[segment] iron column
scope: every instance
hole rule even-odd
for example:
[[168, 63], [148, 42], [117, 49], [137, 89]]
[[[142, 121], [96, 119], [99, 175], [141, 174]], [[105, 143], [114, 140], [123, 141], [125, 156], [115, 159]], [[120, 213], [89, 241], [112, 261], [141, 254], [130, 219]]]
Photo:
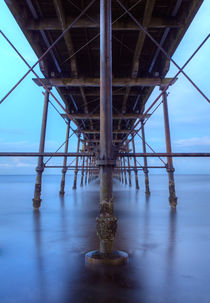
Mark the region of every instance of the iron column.
[[89, 160], [88, 162], [89, 158], [87, 155], [86, 162], [86, 166], [85, 179], [85, 185], [87, 185], [88, 175], [88, 164]]
[[127, 178], [125, 166], [125, 157], [123, 157], [124, 173], [125, 184], [127, 185]]
[[112, 183], [113, 161], [113, 151], [112, 142], [113, 138], [112, 129], [112, 25], [111, 0], [100, 0], [100, 157], [99, 161], [100, 169], [100, 215], [97, 219], [97, 231], [100, 241], [100, 252], [105, 254], [113, 252], [113, 243], [117, 227], [117, 220], [113, 214], [113, 200]]
[[[135, 176], [136, 188], [138, 191], [139, 187], [138, 179], [137, 168], [136, 170], [137, 164], [135, 156], [134, 158], [134, 162], [135, 172]], [[135, 153], [135, 146], [134, 137], [132, 140], [133, 153]]]
[[[172, 157], [167, 157], [167, 169], [169, 180], [169, 201], [170, 205], [172, 208], [176, 208], [177, 203], [177, 199], [175, 191], [174, 174], [173, 160]], [[169, 120], [168, 111], [167, 98], [167, 94], [165, 91], [163, 94], [163, 105], [164, 121], [165, 129], [166, 147], [167, 153], [171, 153], [172, 151], [171, 144], [170, 131]]]
[[123, 184], [124, 182], [124, 176], [123, 173], [124, 175], [123, 166], [123, 161], [121, 156], [120, 160], [121, 170], [121, 179]]
[[[82, 187], [83, 186], [84, 174], [85, 159], [85, 158], [86, 157], [83, 157], [82, 168], [81, 181], [80, 186]], [[85, 143], [83, 146], [83, 150], [85, 151], [85, 145], [86, 147]]]
[[100, 176], [100, 214], [97, 218], [97, 232], [100, 242], [100, 250], [87, 253], [86, 256], [86, 261], [88, 264], [93, 263], [119, 265], [127, 262], [128, 254], [123, 252], [113, 250], [113, 244], [117, 228], [117, 219], [114, 215], [113, 206], [112, 175], [115, 164], [113, 152], [112, 139], [113, 141], [112, 124], [112, 22], [111, 13], [112, 9], [111, 6], [112, 0], [100, 0], [100, 148], [98, 164], [99, 164]]
[[[75, 170], [74, 179], [73, 189], [76, 189], [77, 187], [77, 179], [78, 169], [78, 165], [79, 157], [77, 157], [76, 160], [76, 166]], [[80, 134], [78, 134], [78, 138], [77, 149], [77, 153], [79, 153], [80, 141]]]
[[[60, 191], [60, 195], [64, 195], [65, 191], [64, 192], [65, 186], [65, 178], [67, 170], [67, 158], [68, 157], [64, 156], [63, 165], [62, 173], [61, 186]], [[66, 154], [68, 152], [69, 138], [70, 124], [70, 120], [68, 120], [66, 134], [65, 151]]]
[[[37, 174], [33, 201], [33, 207], [35, 208], [39, 208], [41, 205], [41, 188], [42, 178], [42, 174], [44, 170], [43, 156], [40, 156], [38, 159], [38, 165], [36, 169]], [[47, 90], [45, 91], [44, 104], [42, 120], [42, 124], [40, 140], [39, 151], [41, 153], [45, 152], [44, 151], [45, 143], [46, 129], [47, 121], [48, 105], [49, 97], [49, 93]]]
[[[145, 191], [146, 195], [150, 195], [149, 183], [149, 179], [148, 172], [149, 174], [148, 168], [147, 157], [144, 157], [144, 169], [143, 169], [145, 177]], [[141, 125], [142, 135], [142, 139], [143, 153], [146, 153], [146, 146], [145, 135], [144, 126], [144, 122], [145, 121], [141, 120]]]

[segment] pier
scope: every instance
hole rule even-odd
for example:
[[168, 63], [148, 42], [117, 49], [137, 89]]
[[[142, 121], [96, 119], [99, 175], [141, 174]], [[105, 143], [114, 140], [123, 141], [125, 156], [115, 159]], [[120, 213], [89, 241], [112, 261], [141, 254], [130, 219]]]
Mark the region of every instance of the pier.
[[[204, 101], [210, 103], [209, 98], [195, 82], [190, 78], [185, 70], [187, 66], [209, 39], [209, 34], [197, 48], [193, 49], [191, 55], [185, 63], [181, 66], [173, 59], [173, 55], [204, 0], [185, 1], [181, 0], [172, 0], [168, 1], [152, 0], [127, 1], [119, 0], [66, 1], [58, 0], [49, 1], [33, 0], [4, 0], [37, 56], [38, 60], [31, 66], [9, 38], [6, 33], [0, 30], [0, 38], [5, 40], [29, 69], [12, 88], [4, 96], [0, 96], [0, 105], [9, 97], [29, 74], [33, 74], [32, 84], [43, 92], [43, 107], [39, 149], [35, 152], [0, 152], [0, 157], [32, 157], [37, 158], [36, 177], [31, 195], [37, 254], [41, 255], [41, 231], [42, 218], [40, 211], [46, 202], [41, 198], [44, 190], [43, 173], [49, 169], [60, 169], [60, 176], [56, 199], [60, 201], [61, 208], [59, 212], [65, 216], [66, 194], [70, 191], [76, 206], [77, 192], [87, 193], [88, 197], [82, 213], [83, 220], [88, 221], [88, 248], [86, 242], [77, 237], [84, 247], [83, 258], [87, 267], [124, 265], [129, 263], [130, 248], [136, 251], [134, 235], [129, 239], [124, 223], [132, 225], [131, 219], [127, 219], [121, 214], [122, 222], [117, 234], [119, 207], [121, 200], [127, 211], [130, 187], [134, 189], [132, 204], [141, 195], [145, 201], [145, 222], [136, 224], [145, 229], [140, 236], [146, 237], [143, 244], [147, 245], [151, 205], [148, 202], [158, 200], [151, 198], [153, 185], [150, 175], [151, 170], [162, 169], [166, 171], [168, 179], [164, 184], [164, 201], [168, 200], [168, 230], [171, 246], [165, 247], [168, 251], [167, 259], [172, 258], [176, 255], [174, 242], [176, 237], [176, 209], [179, 205], [179, 195], [176, 190], [174, 158], [200, 157], [205, 158], [210, 157], [209, 152], [173, 152], [170, 129], [170, 113], [168, 107], [170, 96], [167, 91], [179, 80], [180, 73], [184, 76], [196, 92], [201, 95]], [[66, 140], [54, 152], [46, 152], [45, 147], [47, 125], [50, 105], [55, 109], [65, 125], [65, 133], [61, 134]], [[165, 151], [157, 152], [147, 141], [147, 126], [152, 116], [162, 106], [165, 135]], [[96, 232], [93, 236], [89, 217], [85, 219], [85, 211], [90, 212], [88, 205], [96, 218]], [[98, 210], [88, 191], [88, 187], [100, 192], [98, 200]], [[159, 89], [159, 96], [147, 107], [148, 101], [155, 88]], [[62, 158], [63, 165], [52, 165], [49, 160], [58, 157]], [[171, 77], [167, 77], [170, 65], [174, 65], [178, 71]], [[159, 158], [159, 165], [148, 164], [148, 158]], [[73, 135], [77, 138], [76, 152], [71, 150]], [[167, 262], [163, 265], [170, 277], [171, 268]], [[120, 184], [126, 193], [124, 198], [117, 189]], [[68, 229], [63, 225], [64, 238], [68, 241]], [[116, 212], [113, 186], [118, 194]], [[70, 185], [67, 181], [69, 171], [73, 172]], [[123, 302], [121, 295], [110, 302]], [[35, 70], [38, 65], [43, 76], [39, 76]], [[120, 275], [120, 270], [116, 269], [112, 277]], [[135, 292], [130, 302], [136, 302]], [[125, 240], [120, 240], [122, 234], [125, 233]], [[115, 244], [116, 233], [119, 246]], [[96, 248], [96, 234], [99, 240]], [[134, 217], [135, 207], [131, 206]], [[139, 171], [144, 174], [141, 180]], [[95, 219], [91, 218], [94, 227]], [[59, 95], [53, 93], [54, 88]], [[145, 255], [149, 248], [145, 247]], [[141, 140], [141, 146], [136, 140]], [[144, 299], [149, 300], [144, 293]], [[181, 293], [183, 301], [185, 295]], [[75, 206], [74, 213], [78, 211]]]

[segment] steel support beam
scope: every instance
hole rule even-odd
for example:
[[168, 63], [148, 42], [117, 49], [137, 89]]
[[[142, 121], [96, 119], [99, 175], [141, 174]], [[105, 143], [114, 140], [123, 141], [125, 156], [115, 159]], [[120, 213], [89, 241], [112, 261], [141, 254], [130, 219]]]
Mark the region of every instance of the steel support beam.
[[[49, 18], [47, 19], [42, 19], [38, 21], [36, 20], [28, 20], [25, 27], [28, 30], [33, 31], [46, 30], [53, 31], [58, 30], [62, 30], [62, 27], [60, 23], [56, 18]], [[177, 18], [173, 18], [153, 17], [152, 18], [148, 26], [150, 28], [164, 28], [168, 27], [173, 28], [178, 28], [183, 26], [183, 24], [178, 21]], [[132, 22], [128, 21], [126, 23], [122, 21], [118, 21], [113, 24], [113, 25], [112, 29], [116, 31], [138, 31], [140, 30], [138, 26]], [[85, 17], [83, 17], [76, 23], [71, 27], [74, 28], [99, 28], [99, 24], [98, 22], [94, 22], [91, 20]], [[73, 22], [73, 18], [69, 17], [66, 18], [66, 23], [69, 24]]]
[[[145, 116], [142, 114], [128, 113], [126, 114], [116, 114], [112, 115], [112, 119], [115, 120], [121, 119], [123, 120], [127, 120], [134, 119], [132, 120], [140, 119]], [[74, 114], [71, 114], [72, 119], [77, 120], [85, 120], [89, 119], [96, 120], [100, 120], [100, 114], [91, 114], [78, 113]], [[62, 117], [67, 118], [69, 117], [65, 114], [62, 114]], [[119, 132], [122, 130], [113, 130], [113, 132]], [[93, 130], [88, 130], [88, 134], [89, 133]], [[126, 133], [130, 132], [131, 131], [127, 130]], [[147, 117], [150, 117], [150, 115], [147, 115]], [[135, 132], [135, 130], [132, 131]], [[84, 131], [85, 133], [87, 132], [85, 131]], [[97, 130], [96, 133], [98, 132]], [[100, 134], [100, 131], [99, 132]]]
[[[176, 157], [181, 157], [185, 158], [188, 157], [199, 158], [203, 158], [210, 157], [210, 153], [206, 152], [196, 153], [187, 152], [173, 153], [158, 152], [154, 153], [130, 153], [124, 152], [126, 153], [117, 153], [116, 156], [125, 157], [139, 157], [137, 158], [146, 157], [158, 157], [156, 158], [163, 157], [167, 157], [171, 158]], [[69, 153], [57, 152], [58, 153], [52, 152], [4, 152], [0, 152], [0, 157], [52, 157], [65, 157], [63, 156], [72, 157], [83, 157], [95, 155], [92, 153], [73, 153], [67, 152]]]
[[[173, 161], [172, 157], [168, 157], [167, 160], [167, 169], [169, 180], [169, 201], [170, 205], [172, 208], [176, 208], [177, 203], [177, 199], [175, 191], [174, 172]], [[172, 151], [171, 144], [170, 130], [169, 119], [168, 111], [167, 98], [167, 94], [168, 93], [164, 92], [163, 97], [163, 102], [164, 122], [165, 129], [166, 149], [168, 154], [169, 152], [169, 155]]]
[[[37, 209], [38, 208], [41, 206], [41, 192], [42, 178], [42, 174], [44, 170], [43, 156], [39, 156], [38, 161], [38, 165], [36, 169], [37, 174], [36, 176], [36, 180], [34, 194], [33, 203], [33, 207]], [[49, 95], [48, 91], [45, 91], [44, 104], [42, 120], [42, 125], [41, 132], [39, 149], [39, 153], [43, 153], [44, 152], [45, 142], [46, 133], [47, 119], [48, 109]]]
[[[41, 83], [39, 79], [35, 78], [33, 80], [38, 86], [42, 86], [42, 82], [43, 83], [47, 86], [58, 87], [99, 87], [100, 85], [100, 79], [98, 78], [41, 78]], [[114, 78], [112, 81], [112, 87], [131, 87], [135, 86], [150, 87], [161, 86], [161, 87], [165, 86], [170, 83], [170, 81], [174, 80], [171, 78], [166, 78], [162, 79], [158, 77], [154, 77], [152, 78], [134, 78], [136, 79], [128, 78]], [[171, 85], [175, 83], [177, 79], [175, 79]]]

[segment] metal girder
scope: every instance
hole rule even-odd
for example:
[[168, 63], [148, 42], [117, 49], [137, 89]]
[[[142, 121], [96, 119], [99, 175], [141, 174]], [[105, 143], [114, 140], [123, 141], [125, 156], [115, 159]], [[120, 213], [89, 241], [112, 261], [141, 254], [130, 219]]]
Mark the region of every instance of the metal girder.
[[[48, 86], [53, 87], [99, 87], [100, 85], [100, 79], [98, 78], [42, 78], [43, 83]], [[162, 79], [158, 77], [154, 77], [152, 78], [138, 78], [134, 79], [128, 78], [117, 78], [113, 79], [112, 84], [113, 87], [127, 87], [138, 86], [149, 87], [160, 86], [162, 87], [167, 85], [172, 79], [173, 78], [168, 78]], [[33, 79], [33, 80], [38, 86], [42, 86], [39, 80], [37, 79]], [[174, 84], [176, 80], [171, 83]]]
[[[62, 26], [61, 25], [56, 18], [45, 18], [47, 19], [42, 19], [38, 21], [32, 20], [28, 20], [27, 24], [26, 25], [26, 29], [31, 31], [42, 30], [47, 30], [51, 31], [56, 30], [62, 30]], [[165, 27], [174, 28], [178, 28], [183, 26], [176, 18], [158, 17], [152, 17], [152, 18], [149, 23], [148, 27], [151, 28], [167, 28]], [[121, 21], [117, 21], [113, 26], [113, 30], [118, 31], [128, 30], [129, 31], [139, 31], [139, 29], [135, 24], [131, 22], [127, 22], [127, 23]], [[82, 18], [72, 27], [75, 28], [99, 28], [99, 23], [91, 21], [90, 19], [86, 18]], [[66, 18], [66, 23], [69, 24], [73, 21], [73, 18], [69, 17]]]
[[[129, 130], [127, 129], [123, 129], [117, 130], [119, 129], [113, 129], [113, 133], [120, 134], [125, 134], [129, 132]], [[84, 130], [84, 133], [89, 134], [100, 134], [100, 130], [90, 130], [86, 129], [88, 130]]]
[[[126, 114], [113, 114], [112, 119], [117, 120], [117, 119], [121, 119], [125, 120], [132, 119], [137, 120], [135, 119], [140, 119], [145, 116], [142, 114], [128, 113]], [[76, 120], [85, 120], [89, 119], [96, 120], [100, 120], [100, 114], [93, 114], [89, 115], [82, 113], [78, 113], [74, 114], [71, 114], [71, 117]], [[62, 114], [62, 118], [63, 117], [68, 119], [68, 116], [66, 114]], [[150, 116], [149, 114], [148, 117]], [[128, 131], [130, 132], [129, 129]]]
[[[42, 156], [45, 157], [65, 157], [63, 156], [72, 157], [81, 157], [92, 156], [95, 154], [91, 153], [65, 153], [45, 152], [41, 153], [37, 152], [0, 152], [0, 157], [38, 157]], [[184, 153], [168, 153], [160, 152], [158, 153], [119, 153], [115, 155], [118, 157], [210, 157], [210, 153], [204, 153], [206, 152], [200, 153], [192, 153], [188, 152]]]

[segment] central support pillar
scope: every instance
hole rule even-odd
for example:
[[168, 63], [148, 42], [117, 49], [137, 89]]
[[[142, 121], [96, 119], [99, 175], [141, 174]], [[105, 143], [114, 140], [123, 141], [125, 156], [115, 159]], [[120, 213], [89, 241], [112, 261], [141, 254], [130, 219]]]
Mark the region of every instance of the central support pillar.
[[86, 261], [89, 265], [90, 263], [99, 264], [110, 264], [117, 265], [126, 263], [128, 257], [126, 253], [113, 250], [113, 244], [117, 228], [117, 219], [114, 215], [113, 206], [112, 176], [115, 163], [113, 153], [112, 138], [113, 140], [112, 125], [112, 33], [111, 0], [100, 0], [100, 146], [99, 161], [98, 161], [100, 172], [100, 216], [96, 219], [97, 223], [97, 232], [100, 242], [100, 250], [91, 252], [86, 255]]
[[[167, 169], [169, 180], [169, 201], [170, 205], [172, 208], [176, 208], [177, 203], [177, 199], [175, 191], [174, 172], [173, 161], [172, 157], [168, 157], [167, 160]], [[171, 153], [172, 152], [171, 143], [170, 131], [169, 120], [168, 111], [167, 98], [167, 94], [165, 91], [163, 94], [163, 103], [164, 121], [165, 129], [166, 147], [167, 153]]]

